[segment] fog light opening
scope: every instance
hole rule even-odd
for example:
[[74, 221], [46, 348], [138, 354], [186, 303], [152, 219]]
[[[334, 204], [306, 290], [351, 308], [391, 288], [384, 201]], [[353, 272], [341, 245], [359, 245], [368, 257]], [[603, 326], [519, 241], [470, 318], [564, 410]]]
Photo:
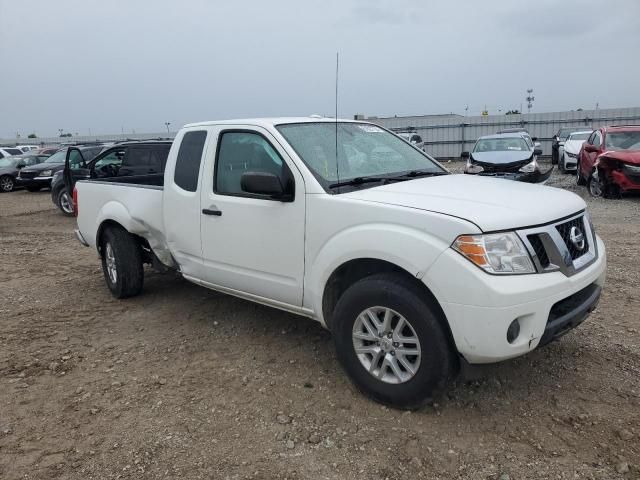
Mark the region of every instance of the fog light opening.
[[519, 319], [515, 319], [510, 325], [507, 330], [506, 336], [508, 343], [512, 344], [517, 338], [519, 336], [520, 332], [520, 326]]

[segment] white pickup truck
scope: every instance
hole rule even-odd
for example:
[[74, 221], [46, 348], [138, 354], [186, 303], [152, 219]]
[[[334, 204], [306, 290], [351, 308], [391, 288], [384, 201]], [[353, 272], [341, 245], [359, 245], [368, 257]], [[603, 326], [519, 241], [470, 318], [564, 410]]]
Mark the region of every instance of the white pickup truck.
[[207, 122], [187, 125], [178, 133], [168, 157], [164, 176], [134, 177], [78, 182], [73, 193], [80, 243], [98, 248], [107, 285], [115, 297], [122, 298], [139, 294], [143, 288], [144, 262], [161, 269], [172, 268], [193, 283], [317, 320], [332, 332], [339, 360], [354, 383], [372, 399], [400, 408], [414, 408], [426, 402], [456, 373], [462, 362], [491, 363], [522, 355], [554, 339], [582, 322], [597, 304], [604, 282], [606, 261], [604, 244], [594, 231], [582, 198], [561, 189], [474, 176], [450, 174], [435, 160], [387, 130], [369, 123], [311, 118], [279, 118]]

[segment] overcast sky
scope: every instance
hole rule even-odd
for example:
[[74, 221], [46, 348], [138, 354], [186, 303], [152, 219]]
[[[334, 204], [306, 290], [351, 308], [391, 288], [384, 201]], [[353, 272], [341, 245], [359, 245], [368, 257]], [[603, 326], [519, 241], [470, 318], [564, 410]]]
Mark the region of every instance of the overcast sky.
[[0, 139], [36, 132], [40, 136], [56, 136], [60, 128], [73, 133], [159, 132], [170, 121], [172, 130], [188, 122], [241, 117], [323, 114], [334, 115], [335, 52], [340, 51], [339, 116], [350, 117], [356, 113], [379, 116], [452, 112], [478, 114], [486, 104], [491, 113], [521, 107], [528, 87], [535, 90], [534, 112], [576, 109], [640, 106], [640, 0], [486, 0], [482, 1], [380, 0], [0, 0]]

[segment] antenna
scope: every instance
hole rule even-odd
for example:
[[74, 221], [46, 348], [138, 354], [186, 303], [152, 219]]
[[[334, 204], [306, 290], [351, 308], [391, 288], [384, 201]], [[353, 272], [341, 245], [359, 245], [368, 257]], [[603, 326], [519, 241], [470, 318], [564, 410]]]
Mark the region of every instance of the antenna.
[[337, 182], [340, 181], [339, 177], [338, 154], [338, 93], [338, 89], [339, 67], [339, 52], [336, 52], [336, 62], [335, 85], [335, 152], [336, 172]]
[[336, 116], [335, 120], [336, 126], [336, 181], [339, 182], [340, 180], [340, 169], [338, 166], [338, 74], [340, 70], [340, 53], [336, 51]]

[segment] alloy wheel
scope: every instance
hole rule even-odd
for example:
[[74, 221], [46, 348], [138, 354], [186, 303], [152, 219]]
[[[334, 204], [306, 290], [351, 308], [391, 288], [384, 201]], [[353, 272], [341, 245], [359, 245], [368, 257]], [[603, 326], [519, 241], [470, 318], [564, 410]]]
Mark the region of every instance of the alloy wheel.
[[385, 383], [396, 384], [407, 382], [415, 376], [420, 365], [421, 353], [420, 341], [413, 327], [407, 319], [397, 312], [386, 307], [377, 306], [368, 308], [359, 314], [353, 326], [352, 339], [354, 350], [361, 364], [372, 376]]
[[105, 246], [105, 259], [107, 271], [110, 280], [113, 284], [117, 283], [118, 274], [117, 272], [115, 256], [110, 242], [107, 242]]
[[64, 190], [60, 195], [59, 199], [60, 207], [63, 211], [65, 213], [69, 214], [73, 214], [74, 212], [72, 203], [68, 193]]
[[4, 191], [5, 192], [10, 192], [13, 190], [14, 184], [13, 180], [11, 177], [5, 176], [1, 178], [0, 179], [0, 190]]

